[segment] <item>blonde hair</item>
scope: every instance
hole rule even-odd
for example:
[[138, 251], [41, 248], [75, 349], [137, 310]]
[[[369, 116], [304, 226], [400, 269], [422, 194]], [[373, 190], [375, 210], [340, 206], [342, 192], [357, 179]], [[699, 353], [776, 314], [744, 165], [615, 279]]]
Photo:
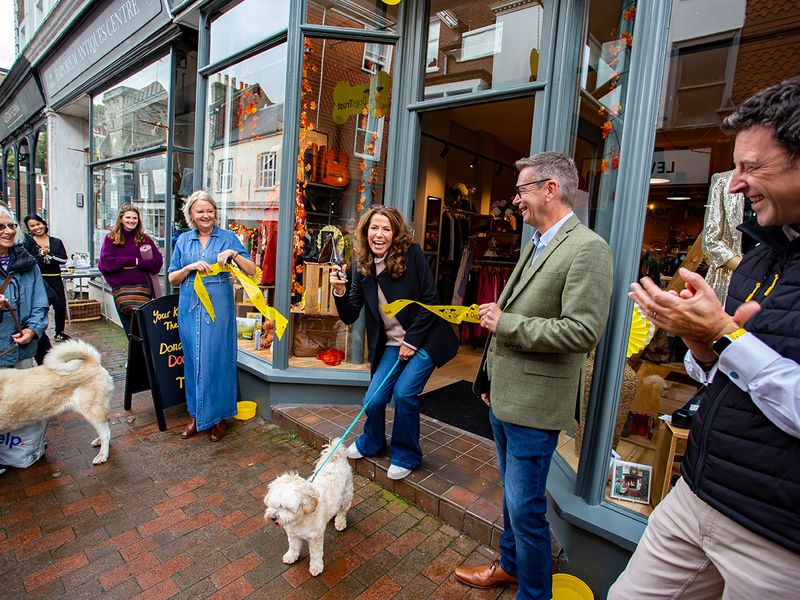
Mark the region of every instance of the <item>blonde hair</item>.
[[218, 219], [218, 208], [216, 203], [210, 193], [204, 190], [198, 190], [191, 194], [187, 199], [183, 207], [183, 212], [187, 225], [192, 229], [197, 229], [196, 225], [192, 219], [190, 213], [192, 206], [198, 201], [206, 201], [213, 206], [215, 214], [215, 223]]

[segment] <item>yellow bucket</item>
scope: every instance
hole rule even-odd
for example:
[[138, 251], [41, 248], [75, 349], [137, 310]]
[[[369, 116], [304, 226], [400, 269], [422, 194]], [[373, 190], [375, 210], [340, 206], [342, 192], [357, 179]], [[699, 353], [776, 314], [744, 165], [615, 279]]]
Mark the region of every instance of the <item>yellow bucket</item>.
[[257, 403], [252, 401], [241, 401], [237, 403], [237, 413], [235, 416], [236, 419], [241, 420], [247, 420], [252, 418], [256, 415]]
[[552, 596], [553, 600], [594, 600], [593, 594], [588, 585], [578, 578], [568, 574], [560, 573], [553, 575], [552, 590]]

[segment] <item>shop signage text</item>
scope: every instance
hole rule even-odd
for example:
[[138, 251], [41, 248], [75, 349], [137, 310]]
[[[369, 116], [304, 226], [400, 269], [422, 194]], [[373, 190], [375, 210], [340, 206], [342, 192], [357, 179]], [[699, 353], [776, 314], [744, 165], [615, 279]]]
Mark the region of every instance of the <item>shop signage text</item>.
[[162, 11], [163, 7], [159, 0], [120, 0], [111, 3], [86, 24], [80, 31], [43, 69], [43, 83], [49, 97], [55, 95], [82, 73], [105, 56]]
[[44, 99], [34, 79], [30, 78], [21, 88], [17, 94], [4, 106], [0, 110], [0, 141], [5, 138], [29, 119], [38, 113], [45, 106]]
[[[368, 107], [376, 118], [384, 116], [388, 110], [390, 98], [390, 76], [384, 71], [380, 71], [367, 82], [351, 86], [347, 81], [339, 81], [336, 85], [333, 92], [333, 118], [335, 123], [340, 125], [345, 123], [350, 116], [358, 114]], [[375, 95], [371, 100], [370, 95]]]
[[651, 170], [651, 177], [657, 178], [668, 179], [664, 184], [705, 184], [709, 181], [710, 148], [696, 148], [687, 150], [655, 151], [653, 155]]

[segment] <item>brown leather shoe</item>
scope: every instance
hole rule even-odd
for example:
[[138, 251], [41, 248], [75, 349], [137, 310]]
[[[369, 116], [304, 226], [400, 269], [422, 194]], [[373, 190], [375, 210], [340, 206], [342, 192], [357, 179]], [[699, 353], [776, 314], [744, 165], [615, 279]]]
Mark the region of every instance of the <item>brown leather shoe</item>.
[[193, 436], [197, 433], [196, 420], [195, 418], [192, 418], [186, 428], [181, 434], [181, 439], [187, 439]]
[[226, 430], [226, 426], [225, 421], [221, 421], [213, 426], [211, 430], [210, 440], [213, 442], [216, 442], [220, 440], [224, 437]]
[[500, 565], [499, 560], [497, 560], [492, 563], [487, 565], [469, 566], [463, 566], [456, 568], [455, 573], [456, 578], [461, 582], [472, 587], [485, 589], [500, 586], [506, 586], [517, 585], [518, 581], [517, 577], [507, 574]]

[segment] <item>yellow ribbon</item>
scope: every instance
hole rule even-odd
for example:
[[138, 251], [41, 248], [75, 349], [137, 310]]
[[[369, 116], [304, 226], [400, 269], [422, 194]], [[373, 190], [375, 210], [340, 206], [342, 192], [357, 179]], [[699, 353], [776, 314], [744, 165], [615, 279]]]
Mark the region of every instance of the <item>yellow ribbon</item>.
[[257, 310], [267, 319], [275, 322], [275, 334], [280, 340], [288, 324], [288, 320], [274, 308], [267, 305], [261, 290], [254, 281], [233, 264], [222, 267], [217, 263], [213, 263], [211, 267], [211, 273], [198, 273], [194, 280], [194, 290], [203, 306], [208, 313], [212, 321], [216, 319], [213, 305], [202, 279], [205, 277], [217, 275], [222, 272], [232, 272], [243, 288], [247, 296]]
[[402, 310], [411, 304], [416, 304], [442, 318], [452, 323], [458, 324], [464, 322], [481, 323], [477, 313], [479, 308], [477, 304], [473, 304], [469, 306], [449, 305], [428, 305], [417, 301], [405, 299], [400, 299], [381, 306], [381, 308], [388, 317], [394, 317]]

